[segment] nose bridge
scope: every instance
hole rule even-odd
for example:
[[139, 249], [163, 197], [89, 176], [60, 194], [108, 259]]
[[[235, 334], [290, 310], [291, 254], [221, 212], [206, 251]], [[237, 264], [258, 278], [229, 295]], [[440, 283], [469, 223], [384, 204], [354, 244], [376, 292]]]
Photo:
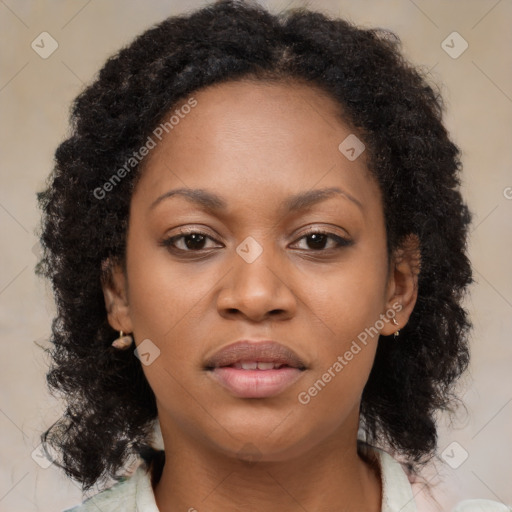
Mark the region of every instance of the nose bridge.
[[271, 239], [256, 238], [248, 235], [237, 247], [232, 261], [233, 267], [229, 281], [227, 281], [220, 294], [218, 306], [220, 310], [238, 310], [247, 316], [258, 317], [277, 310], [291, 313], [295, 304], [294, 296], [287, 282], [287, 276], [282, 275], [283, 266], [279, 263], [279, 258]]
[[237, 279], [241, 284], [245, 283], [254, 287], [264, 286], [269, 292], [276, 287], [277, 271], [275, 268], [277, 265], [276, 252], [270, 241], [261, 244], [252, 237], [248, 237], [237, 247], [236, 251], [238, 258], [235, 257], [235, 268], [237, 275]]

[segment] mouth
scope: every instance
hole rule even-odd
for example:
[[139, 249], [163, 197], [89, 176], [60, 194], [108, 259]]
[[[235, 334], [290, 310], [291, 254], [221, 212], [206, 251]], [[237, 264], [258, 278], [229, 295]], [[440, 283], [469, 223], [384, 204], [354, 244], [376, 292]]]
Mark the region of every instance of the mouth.
[[222, 349], [206, 362], [205, 369], [215, 382], [220, 385], [234, 396], [241, 398], [265, 398], [278, 395], [298, 380], [306, 369], [306, 365], [302, 361], [292, 350], [278, 343], [271, 341], [257, 342], [242, 340]]
[[293, 366], [286, 365], [288, 364], [279, 363], [272, 361], [267, 362], [261, 361], [247, 361], [243, 362], [237, 362], [232, 365], [223, 367], [227, 367], [246, 370], [263, 370], [265, 371], [270, 370], [279, 369], [283, 367], [291, 368]]

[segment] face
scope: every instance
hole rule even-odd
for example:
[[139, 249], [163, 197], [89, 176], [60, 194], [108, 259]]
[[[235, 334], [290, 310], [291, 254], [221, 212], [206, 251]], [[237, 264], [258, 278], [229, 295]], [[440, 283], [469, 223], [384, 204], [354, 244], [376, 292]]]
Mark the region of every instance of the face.
[[[391, 320], [392, 316], [403, 327], [416, 299], [407, 265], [398, 266], [386, 255], [386, 236], [381, 193], [367, 169], [365, 152], [356, 158], [338, 148], [353, 131], [339, 119], [337, 103], [317, 90], [305, 85], [233, 82], [208, 87], [194, 94], [197, 105], [182, 110], [179, 120], [150, 152], [131, 201], [126, 258], [126, 275], [118, 267], [114, 274], [115, 288], [104, 288], [106, 299], [112, 306], [108, 319], [114, 328], [133, 333], [136, 344], [146, 353], [143, 369], [156, 397], [162, 431], [189, 436], [215, 451], [236, 456], [249, 442], [265, 460], [280, 460], [297, 455], [336, 434], [354, 437], [357, 431], [360, 399], [374, 359], [379, 333], [389, 335], [399, 329]], [[209, 370], [207, 363], [222, 349], [239, 340], [274, 340], [293, 353], [302, 368]], [[272, 372], [259, 380], [257, 373]]]

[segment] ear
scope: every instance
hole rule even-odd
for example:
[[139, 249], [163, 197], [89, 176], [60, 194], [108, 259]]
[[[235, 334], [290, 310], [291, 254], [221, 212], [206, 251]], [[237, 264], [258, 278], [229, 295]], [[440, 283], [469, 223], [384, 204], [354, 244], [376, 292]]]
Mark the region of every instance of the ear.
[[387, 285], [386, 300], [386, 311], [395, 311], [394, 317], [399, 325], [395, 325], [392, 321], [386, 323], [380, 334], [387, 335], [391, 335], [399, 329], [403, 328], [407, 323], [416, 303], [418, 292], [418, 277], [421, 265], [421, 260], [419, 238], [415, 235], [411, 234], [406, 239], [402, 245], [395, 252], [390, 262], [389, 277]]
[[114, 263], [109, 257], [102, 262], [102, 271], [101, 282], [109, 323], [113, 329], [127, 333], [133, 332], [128, 301], [127, 279], [124, 271], [119, 263]]

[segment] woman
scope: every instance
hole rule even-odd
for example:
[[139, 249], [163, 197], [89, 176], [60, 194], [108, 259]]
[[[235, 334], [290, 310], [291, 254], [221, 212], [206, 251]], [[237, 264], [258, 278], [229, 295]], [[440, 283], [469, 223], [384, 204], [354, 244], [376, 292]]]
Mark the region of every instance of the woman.
[[[52, 180], [39, 197], [44, 214], [41, 240], [45, 251], [37, 272], [53, 281], [58, 311], [53, 326], [53, 364], [47, 377], [51, 388], [62, 391], [67, 401], [66, 415], [43, 434], [43, 441], [63, 455], [57, 463], [86, 490], [111, 477], [120, 481], [72, 510], [174, 511], [179, 510], [296, 510], [397, 511], [434, 510], [436, 501], [416, 498], [419, 471], [437, 451], [435, 413], [455, 406], [452, 386], [468, 365], [467, 335], [471, 325], [461, 301], [473, 275], [465, 250], [471, 216], [459, 193], [460, 154], [442, 124], [442, 98], [400, 54], [398, 40], [387, 32], [362, 29], [315, 12], [296, 9], [275, 17], [253, 2], [221, 1], [190, 14], [168, 19], [141, 35], [106, 63], [97, 80], [74, 100], [72, 135], [58, 147]], [[456, 510], [505, 510], [502, 504], [474, 499], [460, 504]], [[161, 428], [164, 451], [154, 447], [153, 428]]]

